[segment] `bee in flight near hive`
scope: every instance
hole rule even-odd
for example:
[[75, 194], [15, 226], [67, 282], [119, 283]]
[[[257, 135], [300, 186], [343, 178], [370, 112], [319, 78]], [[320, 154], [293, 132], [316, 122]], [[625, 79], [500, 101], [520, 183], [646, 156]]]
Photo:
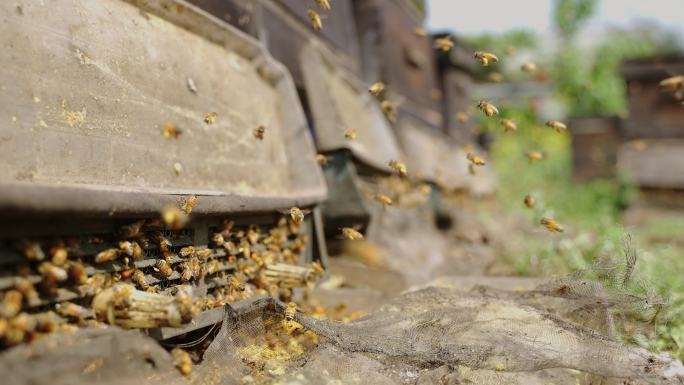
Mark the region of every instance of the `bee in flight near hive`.
[[393, 203], [392, 199], [388, 196], [384, 194], [380, 193], [377, 193], [374, 198], [375, 198], [375, 200], [382, 204], [384, 206], [391, 206]]
[[175, 124], [169, 123], [165, 123], [160, 126], [162, 134], [165, 138], [169, 139], [173, 138], [174, 139], [178, 139], [182, 133], [182, 129], [181, 131]]
[[180, 162], [175, 162], [173, 166], [174, 172], [177, 174], [175, 175], [180, 175], [180, 174], [182, 171], [182, 166]]
[[328, 0], [315, 0], [316, 4], [322, 9], [326, 11], [329, 11], [331, 8], [330, 4]]
[[541, 152], [537, 151], [528, 151], [526, 155], [531, 163], [541, 160], [545, 157], [544, 156]]
[[494, 105], [487, 101], [481, 100], [483, 101], [479, 101], [477, 107], [488, 117], [489, 117], [500, 114], [498, 110]]
[[322, 21], [320, 15], [315, 11], [310, 9], [306, 12], [311, 22], [312, 28], [316, 31], [320, 31], [322, 28]]
[[439, 49], [443, 52], [447, 52], [453, 48], [454, 44], [450, 37], [446, 37], [440, 38], [436, 38], [435, 41], [435, 48]]
[[342, 227], [342, 235], [345, 239], [353, 241], [357, 240], [361, 240], [364, 239], [363, 234], [360, 233], [360, 232], [353, 228], [348, 227], [344, 227], [343, 229]]
[[535, 63], [533, 63], [529, 62], [522, 65], [521, 66], [521, 71], [529, 73], [536, 71], [537, 68]]
[[396, 120], [396, 110], [394, 104], [388, 100], [385, 100], [381, 102], [381, 109], [382, 111], [390, 122], [395, 122]]
[[215, 112], [209, 112], [205, 115], [204, 120], [204, 121], [207, 125], [211, 125], [215, 123], [217, 119], [217, 113]]
[[482, 166], [486, 164], [484, 160], [479, 156], [471, 152], [468, 152], [466, 156], [467, 160], [469, 160], [470, 161], [472, 165], [478, 166]]
[[181, 198], [180, 205], [180, 209], [186, 214], [190, 214], [198, 202], [198, 199], [196, 195], [192, 195], [190, 196]]
[[567, 126], [563, 123], [559, 121], [555, 120], [550, 120], [546, 122], [545, 121], [545, 125], [555, 130], [557, 131], [555, 132], [560, 132], [567, 129]]
[[305, 213], [302, 210], [297, 207], [292, 207], [289, 211], [289, 213], [290, 217], [295, 224], [301, 224], [304, 220]]
[[517, 124], [513, 121], [509, 119], [504, 118], [503, 120], [502, 118], [500, 122], [503, 127], [504, 127], [504, 131], [507, 132], [512, 131], [516, 131], [517, 129]]
[[684, 96], [684, 75], [679, 75], [677, 76], [673, 76], [663, 80], [658, 84], [662, 87], [664, 91], [668, 92], [673, 93], [676, 98], [681, 100]]
[[354, 128], [349, 128], [345, 131], [344, 135], [345, 139], [349, 140], [353, 140], [356, 138], [357, 134], [356, 129]]
[[530, 209], [534, 207], [536, 203], [536, 201], [534, 197], [530, 195], [526, 195], [524, 198], [524, 204], [527, 208], [531, 208]]
[[323, 166], [327, 165], [328, 161], [328, 157], [322, 154], [317, 154], [316, 156], [316, 160], [319, 165]]
[[488, 75], [489, 80], [496, 83], [501, 83], [504, 79], [503, 75], [497, 72], [493, 72]]
[[407, 169], [404, 163], [401, 162], [397, 160], [389, 160], [388, 165], [398, 173], [400, 177], [404, 178], [407, 177]]
[[293, 320], [297, 310], [297, 304], [293, 302], [289, 302], [285, 310], [285, 316], [286, 320], [291, 321]]
[[491, 53], [483, 51], [476, 51], [473, 55], [474, 58], [479, 61], [482, 66], [487, 66], [491, 63], [499, 62], [497, 56]]
[[414, 30], [414, 34], [417, 36], [422, 37], [426, 37], [427, 35], [427, 33], [425, 29], [421, 27], [416, 27]]
[[254, 129], [253, 134], [256, 139], [261, 141], [264, 140], [265, 130], [265, 126], [261, 125], [259, 125]]
[[376, 97], [380, 95], [385, 88], [385, 84], [382, 82], [376, 82], [370, 86], [368, 90], [371, 95], [376, 96]]
[[455, 117], [457, 121], [461, 123], [465, 123], [469, 120], [469, 116], [468, 113], [461, 111], [460, 111], [456, 113]]
[[551, 232], [561, 232], [565, 231], [561, 224], [554, 220], [549, 218], [542, 218], [539, 223], [546, 227], [547, 230]]
[[177, 207], [173, 205], [167, 205], [162, 208], [161, 214], [161, 218], [166, 228], [174, 230], [180, 229], [185, 226], [188, 220], [188, 215], [183, 211]]

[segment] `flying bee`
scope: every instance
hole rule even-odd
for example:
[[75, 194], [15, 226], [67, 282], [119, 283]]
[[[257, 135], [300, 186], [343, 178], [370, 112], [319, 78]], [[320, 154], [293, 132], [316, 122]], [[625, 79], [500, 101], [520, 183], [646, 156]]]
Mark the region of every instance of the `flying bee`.
[[316, 4], [322, 9], [326, 11], [329, 11], [331, 8], [330, 4], [328, 0], [315, 0]]
[[537, 151], [528, 151], [526, 155], [531, 163], [541, 160], [545, 157], [544, 156], [541, 152]]
[[493, 82], [496, 83], [501, 83], [504, 79], [503, 75], [498, 72], [492, 72], [488, 75], [488, 79]]
[[45, 255], [42, 249], [38, 243], [28, 241], [24, 241], [20, 246], [21, 252], [25, 258], [31, 261], [41, 261], [45, 259]]
[[564, 229], [561, 224], [560, 224], [556, 221], [552, 219], [546, 218], [542, 218], [539, 223], [546, 227], [547, 230], [553, 233], [556, 232], [562, 232], [565, 230]]
[[131, 277], [131, 280], [142, 290], [147, 291], [149, 287], [149, 284], [145, 275], [141, 270], [135, 269]]
[[443, 52], [447, 52], [451, 50], [454, 46], [454, 42], [452, 41], [450, 37], [446, 36], [448, 37], [436, 38], [434, 41], [434, 45], [435, 47]]
[[71, 320], [83, 320], [89, 316], [89, 311], [82, 306], [75, 304], [71, 302], [63, 302], [55, 305], [55, 309], [57, 313], [61, 316]]
[[404, 178], [407, 177], [407, 169], [405, 164], [397, 160], [390, 160], [388, 163], [389, 167], [390, 167], [396, 171], [399, 175], [399, 176]]
[[316, 31], [320, 31], [322, 28], [322, 23], [320, 15], [315, 11], [310, 9], [306, 12], [311, 22], [312, 28]]
[[684, 96], [684, 75], [678, 75], [662, 80], [659, 84], [663, 89], [663, 90], [674, 94], [677, 99], [682, 99]]
[[319, 165], [323, 166], [327, 165], [328, 161], [328, 157], [322, 154], [317, 154], [316, 156], [316, 160]]
[[188, 247], [184, 247], [179, 251], [179, 255], [182, 257], [187, 257], [193, 255], [195, 252], [195, 250], [194, 246], [186, 246]]
[[260, 125], [255, 128], [254, 129], [253, 134], [256, 139], [261, 141], [264, 140], [265, 130], [265, 126], [261, 125]]
[[67, 249], [63, 246], [56, 246], [50, 248], [49, 253], [51, 255], [51, 259], [52, 263], [58, 266], [63, 266], [66, 262], [68, 258], [68, 253]]
[[426, 37], [427, 35], [427, 33], [425, 29], [421, 27], [416, 27], [414, 30], [414, 34], [417, 36], [422, 37]]
[[124, 238], [132, 238], [138, 236], [140, 233], [141, 228], [144, 224], [146, 220], [139, 220], [129, 225], [123, 226], [119, 229], [119, 234]]
[[161, 259], [156, 262], [155, 267], [160, 273], [162, 275], [167, 278], [171, 276], [173, 272], [173, 270], [170, 265], [166, 260], [162, 259]]
[[162, 209], [161, 214], [161, 218], [166, 228], [174, 230], [180, 229], [184, 227], [188, 220], [188, 215], [183, 211], [177, 207], [173, 205], [165, 205]]
[[477, 175], [477, 170], [475, 165], [471, 163], [468, 166], [468, 170], [470, 175], [473, 175], [471, 176]]
[[120, 256], [121, 252], [119, 249], [111, 248], [106, 250], [105, 250], [98, 253], [95, 257], [95, 263], [99, 264], [115, 260], [116, 259]]
[[360, 233], [360, 232], [353, 228], [349, 227], [344, 227], [340, 230], [342, 231], [342, 235], [345, 239], [354, 241], [356, 240], [360, 240], [364, 239], [363, 234]]
[[181, 198], [180, 204], [180, 208], [184, 213], [189, 215], [197, 204], [198, 203], [198, 199], [196, 195], [192, 195], [190, 196]]
[[294, 318], [297, 310], [297, 304], [293, 302], [289, 302], [285, 310], [285, 319], [291, 322]]
[[491, 63], [499, 62], [497, 56], [491, 53], [483, 51], [476, 51], [473, 55], [474, 58], [479, 61], [482, 66], [487, 66]]
[[220, 233], [215, 233], [212, 238], [212, 240], [217, 247], [224, 247], [225, 241], [225, 240], [222, 234]]
[[7, 290], [5, 294], [0, 303], [0, 317], [7, 319], [11, 318], [15, 316], [21, 311], [22, 307], [22, 301], [23, 297], [21, 293], [17, 290]]
[[537, 67], [535, 63], [529, 62], [528, 63], [522, 64], [520, 68], [522, 72], [526, 72], [529, 73], [536, 71]]
[[505, 118], [500, 120], [501, 125], [504, 127], [504, 131], [507, 132], [512, 131], [516, 131], [517, 129], [517, 125], [514, 121]]
[[304, 220], [304, 212], [302, 212], [302, 210], [297, 207], [292, 207], [289, 212], [290, 216], [290, 217], [295, 224], [301, 224]]
[[20, 292], [27, 303], [31, 304], [37, 302], [39, 299], [39, 295], [34, 286], [27, 278], [21, 277], [17, 277], [14, 287], [16, 291]]
[[183, 169], [182, 164], [179, 162], [175, 162], [173, 165], [174, 173], [175, 171], [176, 175], [180, 175]]
[[461, 123], [465, 123], [469, 120], [469, 116], [466, 112], [460, 111], [456, 113], [455, 117], [457, 121]]
[[486, 164], [484, 160], [479, 156], [471, 152], [468, 152], [466, 156], [467, 160], [469, 160], [473, 165], [478, 166], [482, 166]]
[[182, 375], [187, 376], [191, 373], [192, 369], [192, 361], [190, 355], [184, 350], [176, 346], [171, 352], [173, 360], [174, 366], [179, 370]]
[[555, 130], [557, 131], [555, 132], [560, 132], [567, 129], [567, 126], [563, 123], [559, 121], [554, 120], [550, 120], [546, 122], [545, 121], [545, 125]]
[[396, 120], [396, 109], [393, 103], [388, 100], [385, 100], [381, 102], [381, 109], [382, 111], [390, 122], [395, 122]]
[[536, 199], [532, 196], [528, 194], [524, 198], [524, 204], [527, 208], [531, 208], [530, 209], [534, 207], [536, 203]]
[[87, 276], [86, 269], [82, 262], [78, 261], [70, 262], [67, 269], [68, 275], [71, 282], [78, 285], [85, 284], [87, 280]]
[[167, 139], [178, 139], [182, 132], [175, 124], [171, 123], [165, 123], [160, 126], [160, 127], [162, 135]]
[[204, 121], [207, 125], [211, 125], [216, 123], [217, 117], [217, 113], [215, 112], [207, 112], [204, 117]]
[[392, 199], [388, 196], [384, 194], [380, 193], [377, 193], [374, 198], [374, 199], [380, 203], [384, 206], [391, 206], [393, 203]]
[[357, 133], [355, 128], [352, 127], [347, 129], [346, 130], [344, 134], [345, 139], [349, 140], [353, 140], [356, 139]]
[[368, 90], [371, 95], [376, 96], [376, 97], [380, 95], [385, 88], [385, 84], [382, 82], [376, 82], [370, 86]]
[[480, 102], [479, 100], [477, 107], [488, 117], [489, 117], [500, 114], [498, 110], [494, 105], [487, 101], [481, 100]]

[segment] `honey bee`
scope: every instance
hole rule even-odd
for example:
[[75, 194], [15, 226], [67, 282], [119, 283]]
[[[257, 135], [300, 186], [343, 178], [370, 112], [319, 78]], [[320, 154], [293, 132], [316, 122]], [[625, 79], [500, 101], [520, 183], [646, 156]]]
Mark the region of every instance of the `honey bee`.
[[471, 152], [468, 152], [466, 156], [467, 160], [469, 160], [473, 165], [478, 166], [482, 166], [486, 164], [484, 160], [479, 156]]
[[98, 264], [107, 262], [112, 261], [116, 259], [120, 256], [121, 251], [119, 249], [111, 248], [106, 250], [105, 250], [98, 253], [95, 257], [95, 263], [99, 263]]
[[542, 218], [539, 223], [546, 227], [547, 230], [553, 233], [554, 232], [563, 232], [564, 228], [556, 221], [552, 219], [546, 218]]
[[425, 29], [421, 27], [416, 27], [414, 30], [414, 34], [417, 36], [422, 37], [426, 37], [427, 35], [427, 33]]
[[177, 207], [173, 205], [165, 205], [162, 209], [161, 214], [161, 218], [166, 228], [175, 230], [184, 227], [188, 220], [188, 217], [186, 213]]
[[389, 101], [389, 100], [385, 100], [381, 102], [381, 109], [382, 111], [390, 122], [395, 122], [396, 120], [396, 111], [395, 107], [392, 102]]
[[356, 137], [357, 136], [356, 129], [352, 127], [347, 129], [344, 134], [345, 139], [350, 140], [354, 140]]
[[55, 309], [58, 314], [63, 317], [67, 318], [71, 320], [83, 320], [89, 316], [89, 311], [82, 306], [75, 304], [71, 302], [63, 302], [55, 305]]
[[404, 163], [401, 162], [397, 160], [390, 160], [388, 163], [389, 167], [390, 167], [396, 171], [399, 175], [399, 176], [404, 178], [407, 177], [407, 169]]
[[374, 199], [380, 203], [384, 206], [391, 206], [393, 203], [392, 199], [388, 196], [384, 194], [380, 193], [377, 193], [374, 198]]
[[447, 52], [451, 50], [454, 46], [454, 42], [452, 41], [450, 37], [446, 36], [448, 37], [436, 38], [434, 41], [434, 45], [435, 47], [443, 52]]
[[196, 256], [201, 259], [204, 260], [208, 259], [213, 253], [213, 251], [212, 250], [207, 248], [202, 248], [204, 249], [196, 250], [195, 255]]
[[184, 213], [189, 215], [197, 204], [198, 203], [198, 199], [196, 195], [192, 195], [188, 197], [181, 198], [180, 207], [180, 208]]
[[184, 247], [179, 251], [179, 255], [182, 257], [187, 257], [193, 255], [195, 252], [195, 250], [194, 246], [186, 246], [188, 247]]
[[207, 263], [206, 268], [206, 273], [209, 274], [213, 274], [217, 273], [220, 269], [220, 264], [217, 259], [213, 259]]
[[521, 71], [529, 73], [536, 71], [537, 68], [535, 63], [530, 62], [521, 65]]
[[500, 120], [501, 125], [504, 127], [504, 131], [507, 132], [512, 131], [516, 131], [517, 129], [517, 125], [514, 121], [505, 118]]
[[175, 124], [169, 123], [165, 123], [160, 126], [160, 128], [163, 136], [167, 139], [178, 139], [182, 132]]
[[191, 257], [189, 261], [188, 262], [188, 267], [190, 268], [193, 277], [198, 278], [202, 275], [202, 266], [200, 261], [199, 258], [195, 257]]
[[56, 266], [49, 262], [44, 262], [37, 268], [43, 277], [42, 286], [48, 291], [53, 291], [56, 287], [57, 283], [65, 281], [68, 279], [68, 274], [65, 270], [60, 267]]
[[225, 243], [225, 240], [222, 234], [220, 233], [215, 233], [212, 238], [212, 240], [217, 247], [223, 247]]
[[11, 318], [15, 316], [21, 311], [22, 307], [22, 294], [17, 290], [7, 290], [5, 294], [0, 303], [0, 317], [7, 319]]
[[678, 75], [662, 80], [659, 84], [665, 91], [673, 93], [677, 99], [682, 99], [684, 96], [684, 75]]
[[79, 261], [69, 263], [67, 272], [69, 277], [70, 281], [78, 285], [85, 284], [87, 280], [87, 276], [85, 266]]
[[382, 82], [376, 82], [370, 86], [368, 90], [371, 95], [376, 96], [376, 97], [380, 95], [385, 88], [385, 84]]
[[477, 170], [475, 165], [471, 163], [468, 166], [468, 170], [470, 175], [473, 175], [471, 176], [477, 175]]
[[293, 302], [289, 302], [285, 310], [285, 319], [291, 322], [294, 318], [297, 310], [297, 304]]
[[242, 292], [246, 290], [246, 285], [235, 277], [231, 275], [228, 280], [228, 286], [231, 290], [235, 291], [239, 291]]
[[534, 207], [536, 203], [536, 199], [532, 196], [530, 195], [526, 195], [524, 198], [524, 204], [527, 208], [531, 208], [530, 209]]
[[217, 117], [217, 113], [215, 112], [209, 112], [205, 114], [204, 118], [204, 122], [208, 125], [212, 125], [216, 123]]
[[193, 270], [190, 263], [189, 262], [185, 262], [181, 264], [181, 280], [184, 282], [189, 282], [194, 277]]
[[322, 9], [326, 11], [329, 11], [331, 8], [330, 4], [328, 0], [315, 0], [316, 4]]
[[469, 120], [469, 116], [466, 112], [460, 111], [458, 112], [457, 112], [455, 116], [457, 121], [458, 121], [461, 123], [465, 123]]
[[173, 270], [169, 263], [165, 260], [161, 259], [156, 262], [155, 267], [161, 274], [162, 275], [167, 278], [171, 276], [173, 274]]
[[55, 313], [51, 311], [46, 312], [37, 314], [34, 317], [36, 324], [36, 331], [44, 333], [51, 333], [57, 330], [59, 325], [63, 323], [63, 320], [59, 317]]
[[504, 78], [503, 79], [503, 75], [498, 72], [492, 72], [488, 75], [488, 79], [493, 82], [498, 83], [502, 82]]
[[544, 156], [541, 152], [537, 151], [528, 151], [526, 155], [531, 163], [541, 160], [545, 157]]
[[145, 220], [141, 220], [133, 223], [129, 225], [123, 226], [119, 229], [119, 233], [122, 237], [127, 238], [132, 238], [138, 236], [142, 227], [145, 222]]
[[190, 355], [184, 350], [176, 346], [171, 352], [172, 357], [174, 365], [179, 370], [181, 374], [187, 377], [191, 373], [192, 369], [192, 361]]
[[131, 280], [141, 289], [145, 291], [147, 291], [149, 287], [149, 284], [145, 275], [141, 270], [135, 269], [131, 277]]
[[289, 212], [291, 218], [294, 224], [300, 224], [303, 222], [304, 218], [304, 214], [300, 208], [296, 207], [292, 207]]
[[313, 270], [315, 275], [316, 274], [318, 276], [323, 276], [325, 272], [325, 271], [320, 262], [316, 261], [317, 262], [313, 262], [309, 265]]
[[38, 243], [34, 242], [25, 241], [20, 246], [23, 256], [27, 259], [31, 261], [41, 261], [45, 259], [45, 255], [42, 249]]
[[473, 55], [473, 57], [479, 61], [482, 66], [487, 66], [491, 63], [495, 63], [499, 61], [498, 60], [497, 56], [491, 53], [483, 51], [476, 51]]
[[261, 141], [264, 140], [265, 128], [265, 126], [261, 125], [259, 125], [254, 129], [253, 134], [256, 139]]
[[322, 23], [320, 15], [315, 11], [310, 9], [306, 12], [311, 22], [312, 28], [316, 31], [320, 31], [322, 28]]
[[567, 126], [563, 123], [559, 121], [554, 120], [550, 120], [545, 123], [546, 127], [547, 126], [555, 130], [557, 131], [555, 132], [560, 132], [567, 129]]
[[498, 110], [494, 105], [487, 101], [481, 100], [483, 101], [479, 101], [477, 107], [488, 117], [489, 117], [500, 114]]
[[316, 156], [316, 160], [319, 165], [323, 166], [327, 165], [328, 161], [328, 157], [322, 154], [317, 154]]
[[173, 166], [174, 172], [177, 174], [175, 175], [180, 175], [180, 172], [181, 174], [183, 168], [180, 162], [175, 162]]
[[354, 241], [356, 240], [360, 240], [364, 239], [363, 234], [362, 234], [358, 231], [352, 228], [348, 227], [344, 227], [343, 229], [342, 227], [342, 235], [345, 239]]
[[68, 252], [66, 248], [62, 246], [58, 246], [50, 248], [49, 253], [51, 256], [52, 263], [58, 266], [61, 266], [65, 264], [68, 258]]
[[23, 277], [18, 277], [14, 286], [16, 291], [20, 292], [25, 300], [30, 304], [37, 302], [39, 300], [39, 296], [34, 286], [28, 279]]

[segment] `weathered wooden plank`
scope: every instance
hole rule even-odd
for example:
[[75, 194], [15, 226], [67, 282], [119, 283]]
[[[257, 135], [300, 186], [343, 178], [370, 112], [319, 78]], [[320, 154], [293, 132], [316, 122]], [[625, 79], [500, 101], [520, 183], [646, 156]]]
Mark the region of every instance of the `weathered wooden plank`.
[[680, 189], [684, 188], [684, 143], [682, 139], [653, 139], [649, 140], [638, 140], [625, 143], [618, 148], [618, 169], [627, 174], [638, 186], [642, 187], [672, 189]]

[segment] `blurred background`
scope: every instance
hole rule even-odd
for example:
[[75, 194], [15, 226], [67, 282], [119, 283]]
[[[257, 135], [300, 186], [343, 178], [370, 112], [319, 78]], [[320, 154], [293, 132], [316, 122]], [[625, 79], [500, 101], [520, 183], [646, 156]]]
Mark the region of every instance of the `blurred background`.
[[[481, 203], [490, 223], [504, 228], [515, 227], [524, 231], [509, 231], [500, 273], [551, 276], [586, 270], [606, 259], [617, 259], [626, 237], [630, 235], [638, 251], [636, 291], [657, 293], [674, 305], [656, 326], [656, 339], [636, 333], [633, 341], [649, 348], [672, 350], [684, 359], [684, 163], [684, 110], [680, 86], [668, 89], [660, 84], [662, 80], [684, 74], [684, 2], [676, 0], [590, 0], [522, 1], [492, 0], [480, 6], [465, 7], [452, 0], [429, 0], [427, 6], [427, 23], [432, 33], [451, 33], [466, 51], [483, 50], [499, 55], [499, 64], [475, 68], [472, 100], [487, 99], [500, 106], [501, 116], [517, 122], [517, 133], [505, 133], [498, 120], [481, 118], [479, 114], [465, 111], [472, 118], [465, 124], [490, 151], [499, 182], [496, 202]], [[566, 226], [567, 236], [553, 242], [533, 235], [532, 227], [543, 216], [556, 218]], [[560, 119], [568, 124], [569, 135], [559, 135], [543, 125], [547, 119]], [[524, 154], [534, 149], [544, 153], [543, 161], [531, 163]], [[533, 210], [526, 209], [520, 197], [530, 194], [539, 202]]]

